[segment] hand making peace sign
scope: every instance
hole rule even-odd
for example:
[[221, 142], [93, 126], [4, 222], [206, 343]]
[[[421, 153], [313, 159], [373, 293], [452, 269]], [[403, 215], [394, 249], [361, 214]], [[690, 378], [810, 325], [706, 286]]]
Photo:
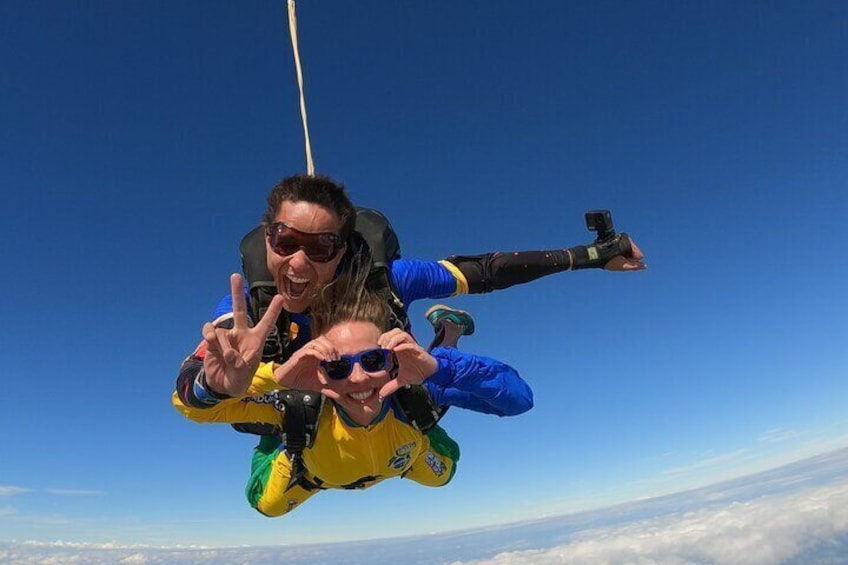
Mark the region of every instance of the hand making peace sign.
[[273, 298], [263, 317], [254, 327], [250, 327], [241, 274], [232, 274], [230, 278], [234, 324], [232, 329], [217, 327], [210, 323], [203, 324], [202, 332], [206, 347], [204, 366], [207, 384], [213, 391], [235, 397], [243, 395], [249, 387], [255, 373], [259, 366], [266, 338], [273, 328], [279, 315], [283, 309], [282, 297], [278, 295]]

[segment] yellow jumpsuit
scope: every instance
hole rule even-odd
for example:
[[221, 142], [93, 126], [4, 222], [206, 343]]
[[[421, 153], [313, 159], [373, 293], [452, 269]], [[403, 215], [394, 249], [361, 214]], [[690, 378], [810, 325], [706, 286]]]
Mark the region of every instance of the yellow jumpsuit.
[[[275, 436], [263, 436], [254, 453], [251, 474], [246, 490], [249, 503], [265, 516], [279, 516], [292, 510], [322, 488], [367, 488], [387, 478], [400, 476], [427, 486], [442, 486], [448, 483], [454, 474], [459, 456], [459, 447], [438, 425], [425, 434], [406, 422], [390, 396], [376, 420], [366, 427], [355, 424], [331, 401], [325, 401], [321, 409], [314, 444], [302, 452], [307, 481], [317, 488], [306, 488], [299, 484], [290, 485], [292, 465], [287, 454]], [[184, 405], [174, 393], [172, 400], [175, 407], [188, 418], [197, 422], [264, 423], [282, 426], [284, 415], [270, 403], [271, 395], [265, 394], [279, 387], [272, 379], [272, 364], [261, 366], [245, 397], [222, 400], [213, 407], [194, 408]]]

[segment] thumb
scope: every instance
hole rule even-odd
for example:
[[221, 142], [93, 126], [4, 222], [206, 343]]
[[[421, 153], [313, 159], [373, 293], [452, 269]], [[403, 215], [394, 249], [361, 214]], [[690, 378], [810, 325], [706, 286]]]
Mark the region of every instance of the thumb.
[[393, 394], [402, 386], [398, 379], [392, 379], [383, 386], [380, 390], [378, 395], [380, 400], [381, 401]]

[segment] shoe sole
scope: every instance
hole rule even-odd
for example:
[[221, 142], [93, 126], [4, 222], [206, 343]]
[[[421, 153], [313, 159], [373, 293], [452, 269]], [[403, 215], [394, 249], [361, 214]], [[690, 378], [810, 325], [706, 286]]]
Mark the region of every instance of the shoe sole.
[[[473, 335], [475, 328], [473, 317], [467, 312], [462, 310], [456, 309], [440, 304], [436, 304], [428, 309], [424, 314], [433, 327], [437, 329], [440, 322], [447, 319], [462, 329], [461, 335]], [[440, 316], [438, 315], [439, 311], [444, 313]]]

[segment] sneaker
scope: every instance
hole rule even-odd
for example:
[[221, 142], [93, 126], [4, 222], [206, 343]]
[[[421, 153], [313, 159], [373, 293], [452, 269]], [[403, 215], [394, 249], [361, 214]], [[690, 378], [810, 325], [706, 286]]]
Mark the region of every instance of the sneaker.
[[441, 304], [436, 304], [428, 309], [425, 313], [425, 316], [437, 332], [445, 321], [450, 322], [459, 327], [460, 331], [460, 335], [472, 335], [475, 330], [474, 320], [468, 312], [461, 310], [451, 308]]

